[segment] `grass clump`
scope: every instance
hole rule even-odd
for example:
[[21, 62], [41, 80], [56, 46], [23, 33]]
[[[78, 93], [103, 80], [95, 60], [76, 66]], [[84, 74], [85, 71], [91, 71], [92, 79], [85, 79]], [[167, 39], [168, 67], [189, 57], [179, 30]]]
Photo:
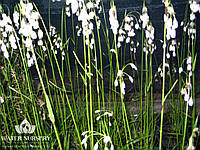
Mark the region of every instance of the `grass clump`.
[[[0, 133], [1, 139], [0, 147], [24, 148], [53, 149], [130, 149], [194, 149], [199, 146], [198, 131], [198, 106], [195, 77], [196, 70], [196, 63], [198, 59], [196, 16], [200, 8], [200, 4], [193, 0], [188, 1], [186, 9], [184, 22], [180, 24], [176, 17], [172, 2], [168, 0], [163, 1], [164, 10], [163, 38], [158, 45], [155, 35], [156, 29], [150, 18], [147, 7], [144, 0], [141, 13], [136, 11], [130, 12], [126, 11], [122, 20], [118, 19], [117, 8], [112, 0], [109, 10], [105, 10], [103, 4], [100, 0], [94, 1], [67, 1], [62, 9], [59, 32], [51, 24], [50, 0], [49, 3], [49, 22], [48, 27], [43, 19], [34, 2], [22, 1], [14, 7], [13, 13], [5, 11], [6, 6], [1, 5], [0, 32], [0, 116], [1, 123]], [[162, 53], [162, 61], [157, 65], [156, 53], [160, 49]], [[177, 28], [182, 30], [182, 41], [178, 41], [177, 34]], [[16, 146], [16, 139], [12, 140], [13, 136], [20, 136]], [[35, 138], [25, 141], [30, 136]]]

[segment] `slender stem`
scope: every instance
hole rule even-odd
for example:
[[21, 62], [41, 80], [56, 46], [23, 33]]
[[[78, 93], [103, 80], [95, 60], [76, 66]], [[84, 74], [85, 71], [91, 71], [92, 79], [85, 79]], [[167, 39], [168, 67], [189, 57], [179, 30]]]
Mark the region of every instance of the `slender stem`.
[[[144, 30], [142, 27], [142, 42], [141, 57], [141, 72], [140, 79], [141, 77], [140, 82], [140, 117], [141, 115], [140, 123], [141, 131], [142, 133], [144, 129], [143, 128], [143, 75], [144, 61], [143, 63], [144, 57], [144, 50], [143, 52], [144, 46]], [[140, 145], [140, 149], [142, 149], [143, 142], [141, 139]], [[145, 0], [143, 0], [143, 7], [145, 7]]]
[[[72, 109], [72, 107], [71, 107], [68, 95], [66, 94], [65, 96], [67, 100], [67, 102], [70, 112], [71, 113], [73, 122], [78, 136], [78, 139], [80, 143], [81, 144], [81, 139], [80, 135], [76, 122]], [[63, 88], [64, 91], [66, 91], [66, 89], [63, 78], [62, 77], [61, 71], [59, 66], [58, 61], [56, 57], [55, 52], [53, 52], [53, 56], [54, 56], [57, 67], [61, 81]], [[52, 48], [52, 43], [50, 38], [48, 34], [48, 32], [45, 26], [45, 24], [42, 18], [41, 19], [42, 23], [44, 27], [49, 43], [50, 41], [50, 45]], [[83, 149], [82, 145], [81, 145], [81, 149]]]
[[185, 142], [186, 132], [187, 128], [187, 124], [188, 112], [188, 102], [187, 100], [186, 110], [185, 119], [184, 126], [184, 130], [182, 142], [182, 150], [184, 150]]
[[[164, 21], [164, 41], [163, 45], [164, 43], [163, 50], [163, 74], [162, 89], [162, 103], [161, 107], [162, 105], [161, 114], [160, 129], [160, 137], [159, 146], [159, 150], [163, 149], [162, 148], [162, 140], [163, 128], [163, 124], [164, 108], [165, 92], [165, 57], [166, 53], [165, 55], [166, 51], [166, 24]], [[168, 4], [168, 0], [166, 0], [165, 3], [165, 7], [167, 10]]]
[[[92, 96], [92, 85], [91, 72], [92, 74], [91, 69], [91, 50], [89, 45], [90, 45], [88, 42], [88, 61], [89, 75], [88, 74], [89, 82], [89, 93], [90, 107], [90, 131], [93, 132], [93, 104], [92, 99], [93, 101]], [[93, 149], [94, 141], [94, 137], [92, 133], [91, 138], [91, 149]]]
[[[195, 121], [195, 104], [196, 106], [195, 97], [195, 75], [193, 72], [192, 77], [192, 96], [193, 102], [192, 117], [192, 127], [194, 127]], [[194, 39], [192, 39], [192, 66], [194, 64], [195, 54], [195, 44], [196, 40]], [[196, 71], [195, 70], [194, 71], [195, 65], [193, 69], [192, 67], [192, 72]], [[196, 38], [196, 35], [195, 36]]]
[[147, 147], [149, 144], [149, 140], [148, 136], [149, 128], [149, 95], [148, 88], [149, 84], [148, 69], [148, 54], [146, 51], [145, 55], [146, 53], [145, 57], [146, 55], [145, 60], [146, 65], [145, 63], [146, 70], [145, 68], [146, 75], [145, 88], [145, 102], [146, 106], [145, 107], [146, 111], [145, 109], [146, 113], [145, 113], [146, 115], [146, 122], [145, 126], [146, 126], [145, 128], [146, 132], [144, 131], [147, 136], [146, 141]]

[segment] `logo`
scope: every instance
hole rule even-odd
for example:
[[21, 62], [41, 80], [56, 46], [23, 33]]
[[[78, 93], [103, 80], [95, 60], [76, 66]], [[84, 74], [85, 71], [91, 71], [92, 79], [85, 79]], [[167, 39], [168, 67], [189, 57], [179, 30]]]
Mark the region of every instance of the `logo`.
[[20, 125], [15, 125], [15, 129], [18, 134], [23, 134], [23, 133], [27, 134], [31, 134], [34, 133], [35, 129], [35, 125], [31, 125], [27, 120], [28, 119], [24, 119], [21, 123]]
[[[0, 150], [3, 146], [3, 148], [8, 149], [12, 148], [15, 149], [19, 149], [34, 148], [38, 149], [41, 148], [41, 145], [37, 144], [40, 142], [45, 143], [45, 142], [49, 143], [51, 138], [50, 136], [31, 135], [29, 135], [35, 132], [36, 126], [29, 123], [27, 119], [24, 119], [21, 123], [20, 125], [15, 125], [15, 129], [18, 134], [20, 134], [21, 135], [4, 136], [0, 136], [0, 142], [3, 141], [4, 141], [5, 145], [0, 145]], [[23, 141], [23, 144], [21, 144], [21, 141]]]

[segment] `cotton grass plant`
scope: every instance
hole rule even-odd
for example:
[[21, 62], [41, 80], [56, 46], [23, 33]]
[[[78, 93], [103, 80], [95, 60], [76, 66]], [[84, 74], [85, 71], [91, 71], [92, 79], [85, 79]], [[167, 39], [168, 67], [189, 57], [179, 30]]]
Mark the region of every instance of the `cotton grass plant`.
[[[154, 26], [148, 13], [148, 8], [143, 0], [142, 12], [125, 12], [123, 20], [119, 20], [115, 3], [111, 0], [109, 10], [105, 10], [102, 1], [65, 0], [60, 22], [61, 32], [52, 26], [50, 18], [51, 14], [49, 5], [49, 21], [48, 28], [34, 2], [21, 1], [15, 7], [12, 15], [5, 5], [1, 5], [0, 32], [0, 51], [1, 55], [0, 66], [0, 116], [1, 122], [0, 137], [16, 135], [15, 126], [19, 124], [26, 118], [32, 125], [36, 125], [36, 130], [33, 134], [37, 136], [51, 136], [50, 142], [39, 141], [32, 144], [40, 149], [107, 149], [153, 149], [157, 147], [161, 150], [169, 148], [176, 149], [196, 149], [194, 138], [198, 130], [198, 118], [195, 108], [196, 104], [195, 81], [195, 69], [198, 53], [196, 45], [197, 32], [196, 25], [196, 15], [200, 9], [200, 5], [197, 1], [189, 0], [185, 15], [184, 23], [176, 19], [176, 15], [173, 5], [173, 1], [166, 0], [162, 2], [165, 7], [163, 19], [164, 20], [163, 37], [160, 41], [163, 57], [162, 63], [158, 65], [157, 72], [152, 68], [156, 63], [156, 57], [154, 52], [160, 49], [157, 45]], [[156, 94], [154, 90], [157, 78], [161, 83], [161, 109], [159, 113], [155, 113]], [[130, 93], [134, 95], [131, 99], [137, 105], [137, 112], [129, 110], [127, 99]], [[181, 44], [177, 39], [176, 33], [178, 28], [182, 28], [183, 34]], [[1, 139], [1, 147], [12, 146], [12, 143]], [[29, 144], [21, 139], [20, 144], [31, 148]], [[136, 53], [140, 54], [140, 63]], [[168, 102], [170, 106], [168, 111], [166, 107]], [[164, 144], [167, 138], [168, 146]], [[137, 34], [142, 35], [139, 40]], [[165, 129], [166, 125], [172, 128]], [[108, 64], [104, 65], [107, 60]]]

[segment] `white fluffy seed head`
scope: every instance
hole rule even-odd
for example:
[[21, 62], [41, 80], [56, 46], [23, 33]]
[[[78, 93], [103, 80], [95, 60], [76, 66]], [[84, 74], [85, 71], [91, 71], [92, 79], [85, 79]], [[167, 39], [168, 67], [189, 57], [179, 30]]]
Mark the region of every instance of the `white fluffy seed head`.
[[188, 105], [191, 106], [193, 106], [193, 100], [191, 96], [188, 102]]
[[181, 66], [179, 69], [179, 73], [180, 75], [183, 71], [183, 68]]
[[85, 131], [80, 135], [84, 136], [89, 132], [87, 131]]
[[122, 77], [123, 73], [122, 70], [118, 70], [117, 77]]
[[137, 71], [137, 67], [132, 63], [131, 64], [130, 63], [131, 67]]
[[114, 145], [112, 144], [110, 148], [110, 150], [114, 150]]
[[111, 141], [111, 140], [110, 136], [105, 136], [103, 141], [105, 144]]
[[131, 83], [133, 83], [133, 79], [130, 75], [129, 78], [129, 79]]
[[98, 150], [98, 144], [97, 142], [94, 146], [94, 150]]
[[117, 87], [118, 85], [118, 81], [116, 79], [114, 82], [114, 86]]
[[96, 110], [95, 113], [100, 113], [100, 110]]
[[1, 96], [0, 98], [0, 102], [1, 104], [4, 103], [4, 100]]
[[101, 117], [102, 116], [99, 116], [95, 119], [98, 121]]

